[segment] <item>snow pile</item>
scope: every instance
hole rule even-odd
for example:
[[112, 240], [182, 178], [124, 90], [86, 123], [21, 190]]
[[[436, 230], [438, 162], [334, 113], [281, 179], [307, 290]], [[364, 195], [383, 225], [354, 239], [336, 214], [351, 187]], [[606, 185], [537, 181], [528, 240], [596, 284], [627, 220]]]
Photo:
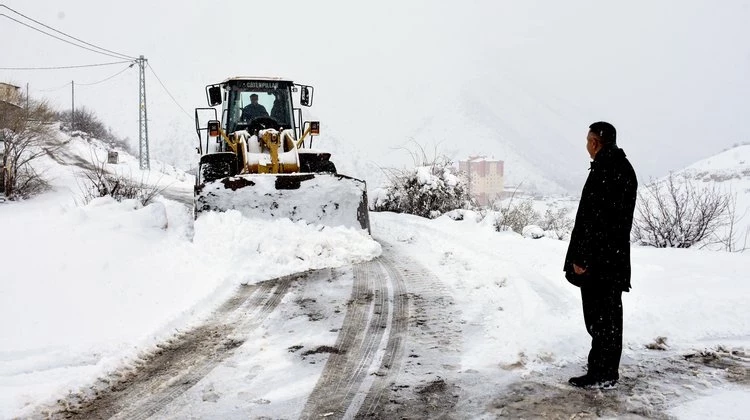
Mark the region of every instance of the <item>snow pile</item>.
[[212, 212], [201, 215], [196, 222], [194, 244], [201, 249], [211, 252], [215, 259], [214, 263], [220, 267], [226, 267], [237, 276], [237, 280], [244, 284], [318, 268], [340, 266], [370, 260], [380, 255], [381, 247], [366, 232], [356, 228], [334, 227], [326, 227], [308, 224], [304, 221], [294, 222], [288, 219], [281, 219], [270, 221], [246, 218], [238, 211], [232, 210], [222, 213]]
[[[366, 186], [363, 181], [333, 174], [320, 174], [245, 175], [207, 183], [200, 191], [196, 207], [200, 210], [237, 210], [247, 217], [268, 220], [287, 218], [296, 221], [304, 220], [310, 223], [358, 228], [362, 228], [359, 215], [365, 194]], [[278, 188], [286, 183], [283, 190]]]
[[424, 217], [434, 218], [452, 210], [466, 208], [471, 206], [469, 195], [464, 181], [458, 176], [454, 167], [447, 159], [428, 166], [419, 166], [415, 168], [399, 171], [393, 170], [388, 184], [383, 188], [375, 191], [372, 206], [375, 211], [386, 211], [412, 214]]

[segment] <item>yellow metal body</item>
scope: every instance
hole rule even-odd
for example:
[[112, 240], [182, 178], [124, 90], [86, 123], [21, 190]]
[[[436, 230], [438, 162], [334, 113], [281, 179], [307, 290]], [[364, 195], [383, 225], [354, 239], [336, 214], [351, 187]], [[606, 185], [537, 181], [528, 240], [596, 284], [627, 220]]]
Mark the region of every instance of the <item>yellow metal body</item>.
[[265, 131], [260, 137], [261, 148], [268, 151], [271, 161], [270, 165], [256, 164], [249, 164], [246, 159], [246, 155], [247, 145], [243, 137], [237, 134], [229, 135], [223, 130], [219, 129], [220, 135], [230, 148], [238, 157], [242, 163], [243, 167], [241, 174], [260, 173], [274, 174], [285, 173], [290, 173], [299, 171], [298, 165], [281, 164], [279, 157], [279, 151], [284, 149], [283, 148], [285, 142], [288, 149], [301, 147], [305, 138], [309, 134], [310, 129], [307, 130], [299, 141], [295, 143], [291, 138], [284, 138], [283, 134], [271, 131]]

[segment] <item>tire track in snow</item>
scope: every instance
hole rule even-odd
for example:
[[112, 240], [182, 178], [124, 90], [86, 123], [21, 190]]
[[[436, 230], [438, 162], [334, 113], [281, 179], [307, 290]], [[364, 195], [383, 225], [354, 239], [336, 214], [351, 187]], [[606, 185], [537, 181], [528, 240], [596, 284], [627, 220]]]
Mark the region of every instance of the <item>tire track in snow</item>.
[[235, 349], [242, 345], [246, 334], [259, 326], [277, 307], [295, 281], [314, 275], [316, 271], [287, 276], [250, 286], [242, 286], [238, 292], [226, 302], [202, 325], [158, 345], [156, 350], [142, 357], [133, 370], [116, 372], [88, 390], [59, 401], [56, 408], [44, 413], [45, 417], [75, 419], [145, 419], [159, 412], [169, 403], [196, 384], [219, 364], [233, 354]]
[[392, 374], [380, 376], [356, 418], [457, 418], [455, 409], [461, 390], [454, 384], [458, 382], [456, 377], [461, 363], [462, 336], [459, 313], [453, 309], [454, 302], [448, 289], [434, 274], [409, 257], [397, 254], [392, 244], [379, 239], [383, 247], [383, 261], [389, 274], [398, 279], [397, 284], [403, 285], [404, 316], [394, 321], [404, 324], [397, 329], [404, 332], [394, 337], [394, 344], [387, 366], [384, 361], [383, 370], [389, 370]]
[[388, 281], [385, 276], [380, 263], [375, 260], [354, 266], [354, 282], [345, 320], [335, 346], [336, 352], [329, 357], [324, 371], [317, 383], [300, 417], [304, 419], [314, 419], [323, 416], [341, 418], [349, 410], [351, 405], [361, 404], [363, 397], [368, 391], [365, 381], [366, 376], [372, 368], [378, 356], [378, 351], [388, 339], [387, 331], [393, 316], [391, 305], [393, 293]]
[[[329, 419], [422, 417], [426, 414], [444, 413], [452, 410], [457, 400], [454, 387], [446, 383], [442, 371], [459, 369], [460, 328], [452, 323], [459, 318], [448, 309], [451, 304], [447, 291], [437, 280], [435, 276], [411, 259], [396, 254], [390, 245], [383, 243], [383, 254], [380, 258], [354, 267], [354, 283], [349, 307], [335, 347], [338, 352], [331, 355], [301, 415], [301, 419], [314, 419], [323, 417]], [[406, 349], [411, 348], [412, 353], [407, 356]], [[423, 354], [426, 359], [415, 359]]]

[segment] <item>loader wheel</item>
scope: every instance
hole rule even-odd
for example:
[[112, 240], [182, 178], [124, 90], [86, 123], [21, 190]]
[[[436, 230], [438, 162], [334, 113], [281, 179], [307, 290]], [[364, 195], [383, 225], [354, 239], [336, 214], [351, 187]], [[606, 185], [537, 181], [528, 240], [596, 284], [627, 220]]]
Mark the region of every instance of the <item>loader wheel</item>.
[[216, 153], [202, 156], [200, 162], [200, 168], [201, 180], [203, 183], [207, 182], [211, 182], [221, 178], [237, 175], [237, 158], [235, 154], [230, 152], [226, 152], [224, 153]]

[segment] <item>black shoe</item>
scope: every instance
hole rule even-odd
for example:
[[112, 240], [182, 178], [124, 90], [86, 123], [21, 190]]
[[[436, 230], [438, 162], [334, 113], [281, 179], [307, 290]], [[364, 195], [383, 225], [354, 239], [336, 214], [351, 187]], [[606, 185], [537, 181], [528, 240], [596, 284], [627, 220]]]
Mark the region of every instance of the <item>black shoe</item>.
[[586, 375], [570, 378], [568, 382], [573, 386], [580, 388], [587, 389], [595, 389], [608, 390], [615, 389], [617, 385], [617, 380], [615, 379], [604, 380], [596, 378], [592, 376]]

